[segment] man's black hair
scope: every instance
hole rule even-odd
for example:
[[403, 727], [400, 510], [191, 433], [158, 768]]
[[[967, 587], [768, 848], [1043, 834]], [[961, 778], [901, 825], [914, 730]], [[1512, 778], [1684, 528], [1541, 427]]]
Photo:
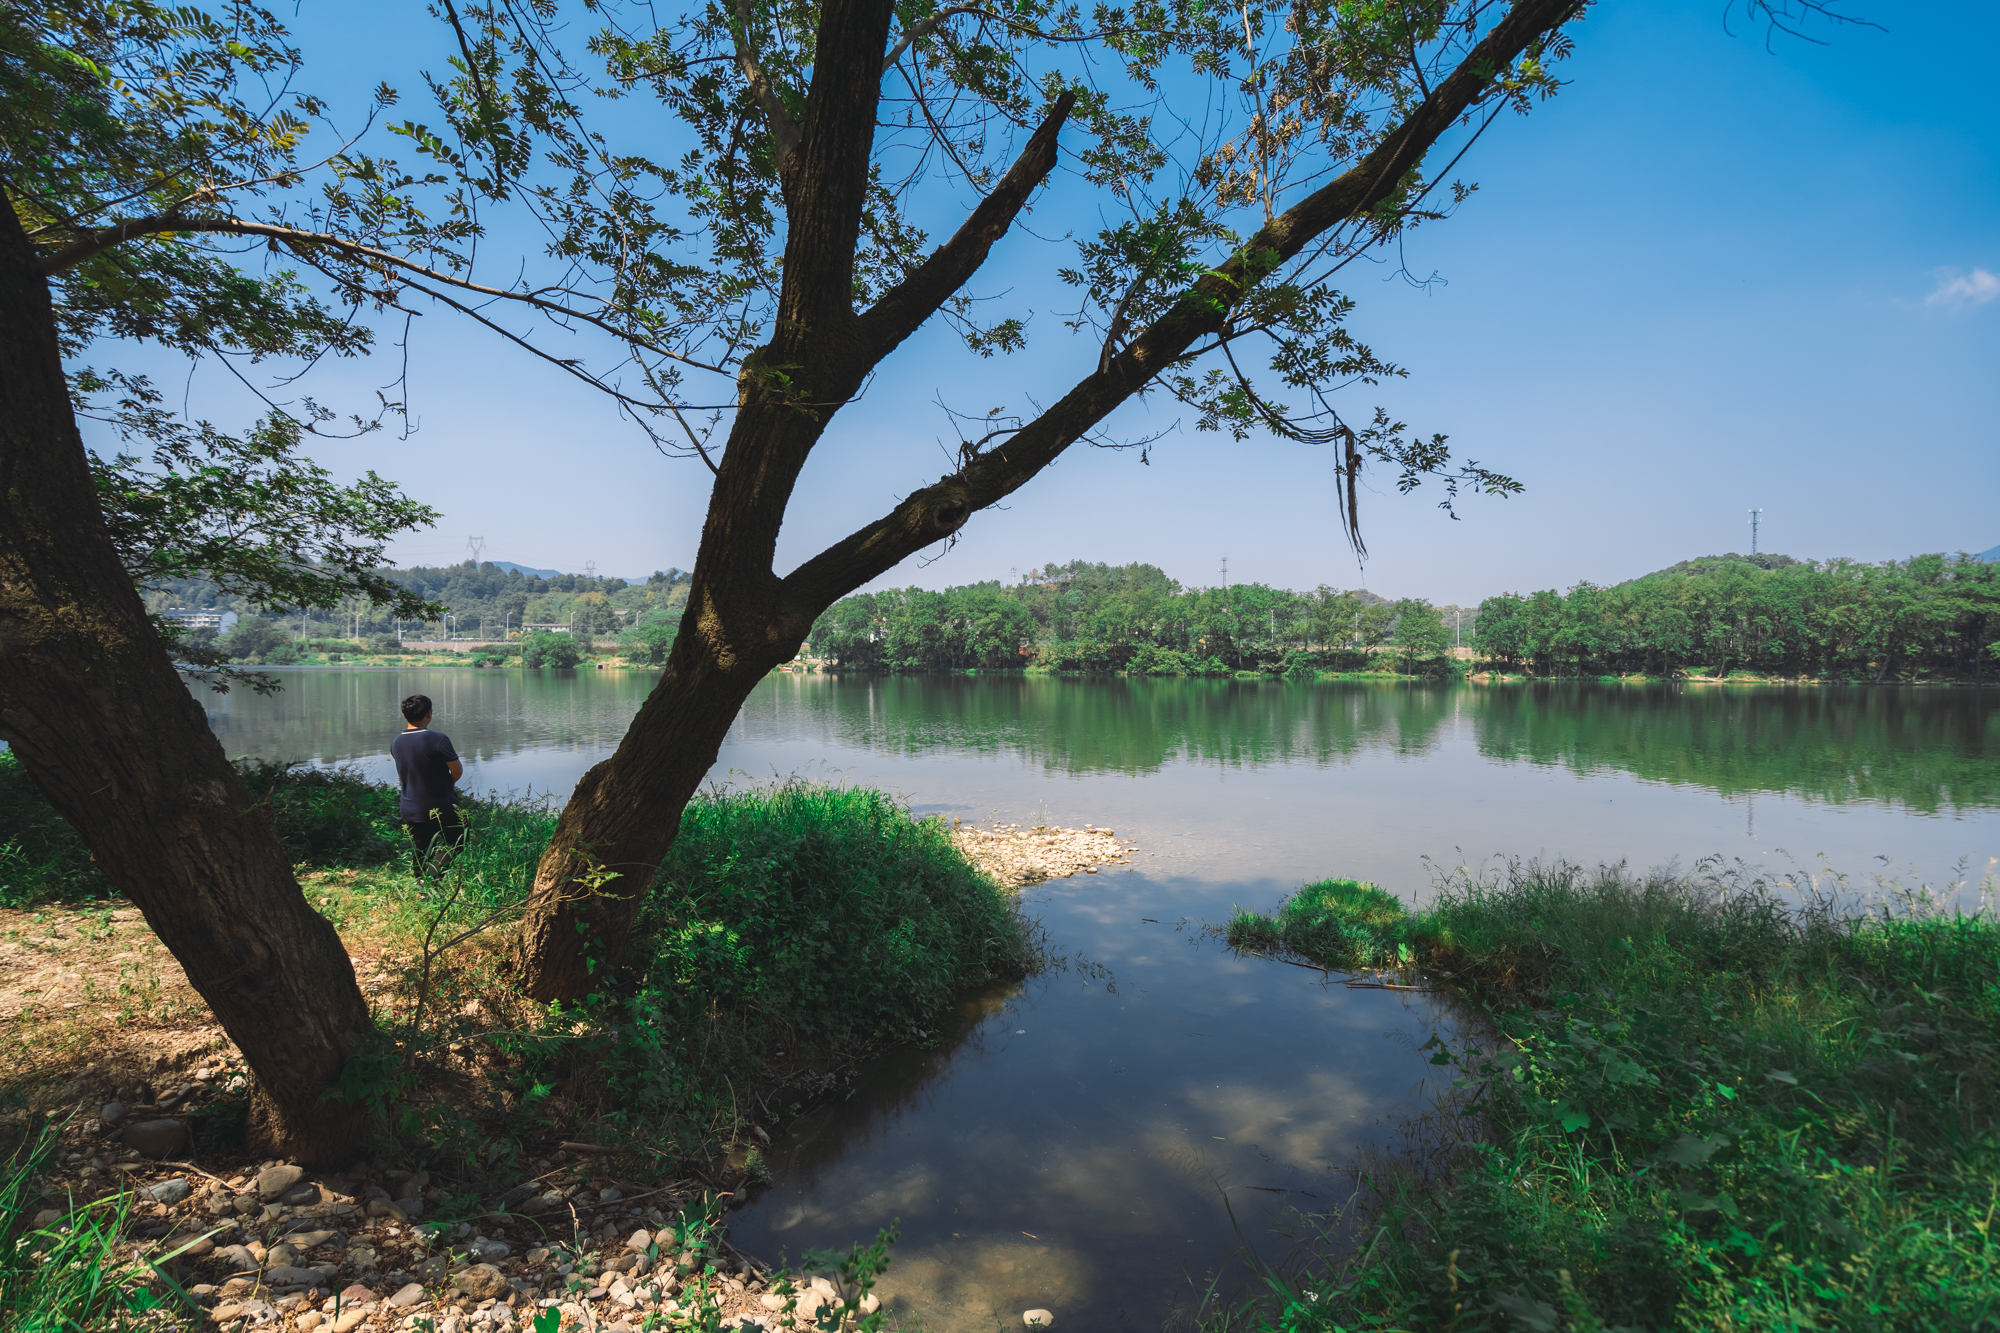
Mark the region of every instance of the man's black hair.
[[403, 700], [400, 706], [402, 714], [408, 723], [415, 724], [420, 723], [433, 712], [432, 702], [426, 695], [414, 694]]

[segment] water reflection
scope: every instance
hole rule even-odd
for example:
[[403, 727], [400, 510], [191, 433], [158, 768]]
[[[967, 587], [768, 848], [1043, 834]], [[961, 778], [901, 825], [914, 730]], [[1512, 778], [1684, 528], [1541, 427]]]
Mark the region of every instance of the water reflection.
[[[899, 1219], [904, 1234], [883, 1289], [941, 1332], [1019, 1325], [1022, 1310], [1046, 1306], [1064, 1323], [1093, 1329], [1156, 1328], [1219, 1277], [1236, 1238], [1224, 1194], [1249, 1235], [1271, 1245], [1266, 1217], [1290, 1201], [1313, 1209], [1345, 1197], [1354, 1150], [1395, 1141], [1398, 1120], [1426, 1104], [1428, 1067], [1412, 1048], [1452, 1019], [1430, 996], [1347, 990], [1300, 972], [1239, 958], [1159, 924], [1100, 936], [1083, 902], [1055, 893], [1030, 903], [1057, 936], [1092, 937], [1129, 955], [1113, 988], [1069, 973], [969, 996], [931, 1050], [893, 1052], [863, 1072], [860, 1095], [813, 1110], [786, 1128], [770, 1158], [774, 1181], [732, 1224], [738, 1243], [769, 1253], [848, 1245]], [[1122, 892], [1143, 901], [1172, 889], [1130, 875]]]
[[[1437, 754], [1453, 733], [1469, 727], [1481, 756], [1589, 773], [1614, 772], [1724, 793], [1784, 793], [1841, 804], [1890, 803], [1923, 812], [2000, 807], [2000, 690], [1971, 688], [1723, 687], [1576, 682], [1456, 686], [1203, 680], [1082, 680], [945, 676], [851, 678], [790, 675], [762, 682], [742, 710], [737, 736], [863, 754], [1016, 757], [1050, 773], [1146, 775], [1186, 763], [1229, 769], [1348, 764], [1367, 754], [1414, 760]], [[651, 672], [347, 669], [281, 670], [285, 688], [275, 696], [204, 695], [215, 729], [231, 754], [379, 763], [400, 723], [395, 703], [408, 692], [428, 693], [462, 754], [503, 774], [561, 787], [614, 747], [657, 677]]]

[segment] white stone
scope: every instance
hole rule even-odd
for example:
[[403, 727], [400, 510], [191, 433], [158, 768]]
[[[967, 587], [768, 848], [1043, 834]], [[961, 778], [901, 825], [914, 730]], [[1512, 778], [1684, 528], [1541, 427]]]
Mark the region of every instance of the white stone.
[[1055, 1322], [1052, 1313], [1045, 1309], [1032, 1309], [1025, 1312], [1023, 1316], [1024, 1325], [1031, 1327], [1050, 1327]]

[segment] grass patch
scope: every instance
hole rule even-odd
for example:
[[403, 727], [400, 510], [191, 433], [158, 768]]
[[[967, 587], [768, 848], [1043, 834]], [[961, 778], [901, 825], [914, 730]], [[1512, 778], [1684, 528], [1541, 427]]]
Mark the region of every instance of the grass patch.
[[1397, 911], [1372, 887], [1338, 880], [1307, 887], [1272, 915], [1241, 914], [1226, 927], [1231, 943], [1340, 969], [1407, 967], [1446, 981], [1484, 1009], [1499, 1040], [1435, 1053], [1480, 1115], [1479, 1129], [1442, 1173], [1377, 1173], [1347, 1213], [1309, 1218], [1319, 1240], [1292, 1268], [1266, 1271], [1264, 1299], [1219, 1314], [1210, 1326], [1299, 1332], [1359, 1327], [1485, 1329], [2000, 1329], [2000, 1143], [1993, 1118], [2000, 1109], [2000, 923], [1912, 898], [1865, 913], [1816, 896], [1796, 905], [1764, 881], [1525, 865], [1484, 880], [1456, 875], [1421, 912]]
[[128, 1229], [131, 1195], [118, 1194], [96, 1202], [53, 1209], [31, 1216], [59, 1137], [53, 1121], [33, 1133], [0, 1168], [0, 1325], [17, 1333], [119, 1333], [140, 1328], [160, 1328], [162, 1311], [191, 1314], [196, 1308], [184, 1290], [153, 1263], [137, 1255], [123, 1233]]

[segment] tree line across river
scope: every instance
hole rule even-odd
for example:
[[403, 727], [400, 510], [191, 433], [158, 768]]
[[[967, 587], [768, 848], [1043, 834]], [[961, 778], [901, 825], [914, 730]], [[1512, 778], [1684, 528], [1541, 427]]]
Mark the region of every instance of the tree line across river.
[[[910, 587], [843, 598], [815, 623], [806, 651], [836, 669], [899, 672], [1020, 669], [1180, 676], [1385, 671], [1432, 676], [1479, 668], [1539, 676], [1756, 674], [1831, 679], [1982, 678], [2000, 666], [2000, 563], [1932, 554], [1878, 564], [1730, 554], [1691, 560], [1619, 585], [1502, 594], [1469, 608], [1325, 587], [1302, 593], [1258, 583], [1187, 589], [1151, 564], [1052, 563], [1009, 585], [994, 580], [933, 591]], [[668, 569], [639, 584], [573, 575], [542, 578], [469, 562], [380, 573], [451, 612], [458, 637], [502, 638], [502, 626], [556, 623], [572, 633], [523, 635], [518, 660], [530, 666], [574, 666], [594, 640], [613, 637], [628, 662], [663, 664], [689, 591], [685, 572]], [[442, 637], [446, 622], [395, 622], [378, 608], [344, 618], [265, 613], [246, 607], [232, 634], [195, 633], [240, 663], [281, 665], [329, 652], [399, 653], [396, 627], [417, 638]], [[148, 592], [164, 606], [227, 605], [211, 586], [190, 580]]]
[[1875, 565], [1846, 560], [1807, 562], [1780, 555], [1730, 555], [1695, 559], [1611, 588], [1582, 582], [1565, 594], [1553, 590], [1490, 597], [1473, 610], [1322, 586], [1304, 593], [1252, 583], [1216, 588], [1186, 589], [1152, 565], [1052, 564], [1009, 586], [994, 581], [932, 591], [911, 588], [845, 597], [818, 619], [809, 640], [810, 651], [840, 669], [907, 671], [1022, 668], [1162, 675], [1217, 675], [1249, 670], [1290, 675], [1394, 668], [1415, 675], [1457, 670], [1449, 649], [1465, 645], [1489, 668], [1547, 676], [1753, 672], [1775, 675], [1878, 680], [1940, 675], [1980, 679], [2000, 665], [2000, 564], [1933, 554]]

